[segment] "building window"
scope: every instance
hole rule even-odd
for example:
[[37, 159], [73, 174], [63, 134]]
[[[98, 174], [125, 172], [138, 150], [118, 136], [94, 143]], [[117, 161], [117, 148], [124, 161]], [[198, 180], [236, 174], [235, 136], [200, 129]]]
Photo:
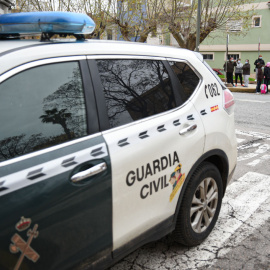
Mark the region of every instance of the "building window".
[[170, 33], [166, 33], [165, 36], [165, 45], [168, 45], [169, 46], [171, 41], [170, 38]]
[[107, 40], [112, 40], [113, 39], [112, 36], [112, 29], [107, 29]]
[[226, 26], [228, 32], [238, 32], [242, 31], [242, 20], [228, 20]]
[[191, 6], [193, 2], [193, 0], [181, 0], [183, 1], [178, 1], [176, 2], [177, 8], [181, 8]]
[[206, 60], [214, 60], [214, 54], [201, 54], [203, 55], [203, 59]]
[[157, 37], [157, 30], [153, 30], [151, 33], [151, 36], [152, 38]]
[[261, 16], [253, 16], [252, 21], [252, 27], [261, 27]]
[[125, 0], [121, 2], [120, 7], [122, 12], [128, 12], [133, 11], [133, 12], [137, 11], [141, 11], [142, 7], [142, 5], [141, 1], [133, 1], [129, 0]]
[[227, 60], [229, 60], [232, 56], [234, 60], [236, 60], [240, 58], [240, 53], [237, 53], [233, 54], [228, 54]]

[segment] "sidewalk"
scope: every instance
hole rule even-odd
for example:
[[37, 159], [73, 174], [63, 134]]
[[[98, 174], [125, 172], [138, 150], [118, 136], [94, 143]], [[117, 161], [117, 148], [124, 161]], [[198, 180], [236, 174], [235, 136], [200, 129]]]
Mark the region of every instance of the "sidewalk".
[[237, 87], [227, 86], [230, 91], [233, 92], [237, 92], [250, 93], [254, 93], [256, 92], [256, 88], [257, 84], [249, 84], [248, 87], [244, 87], [239, 84], [240, 85], [235, 86]]

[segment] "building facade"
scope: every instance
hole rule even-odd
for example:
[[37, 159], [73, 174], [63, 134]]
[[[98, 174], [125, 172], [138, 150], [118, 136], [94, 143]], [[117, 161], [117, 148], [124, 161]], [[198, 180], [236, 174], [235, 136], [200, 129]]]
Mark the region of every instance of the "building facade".
[[0, 14], [10, 13], [11, 11], [11, 7], [13, 4], [11, 1], [7, 0], [0, 0]]
[[264, 1], [256, 0], [253, 4], [247, 5], [243, 5], [243, 9], [248, 9], [255, 8], [256, 15], [250, 18], [250, 24], [251, 26], [249, 30], [245, 35], [241, 35], [241, 23], [238, 24], [234, 22], [230, 25], [228, 24], [227, 31], [218, 31], [214, 32], [199, 45], [200, 53], [203, 54], [204, 58], [212, 68], [222, 68], [226, 60], [226, 51], [227, 35], [229, 35], [228, 52], [229, 57], [234, 57], [234, 59], [240, 58], [242, 63], [248, 58], [251, 65], [251, 72], [254, 73], [254, 62], [260, 53], [262, 55], [265, 62], [270, 62], [270, 37], [269, 33], [270, 23], [270, 1]]

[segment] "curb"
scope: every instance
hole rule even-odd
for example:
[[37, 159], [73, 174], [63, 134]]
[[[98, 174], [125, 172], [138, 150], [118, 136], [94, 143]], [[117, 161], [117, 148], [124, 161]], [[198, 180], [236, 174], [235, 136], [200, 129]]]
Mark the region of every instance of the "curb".
[[242, 88], [238, 87], [227, 87], [231, 92], [235, 92], [246, 93], [255, 93], [256, 91], [256, 87], [253, 88], [249, 87], [240, 87]]

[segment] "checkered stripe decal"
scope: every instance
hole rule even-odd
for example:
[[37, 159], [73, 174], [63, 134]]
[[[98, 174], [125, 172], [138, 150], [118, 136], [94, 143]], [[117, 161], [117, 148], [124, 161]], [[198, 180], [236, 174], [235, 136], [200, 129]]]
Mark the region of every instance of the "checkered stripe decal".
[[2, 181], [1, 183], [0, 181], [0, 192], [8, 189], [8, 188], [3, 186], [5, 182], [6, 181]]
[[[78, 164], [98, 158], [100, 158], [108, 156], [107, 148], [105, 143], [103, 143], [90, 148], [89, 148], [70, 154], [66, 156], [49, 161], [35, 167], [26, 169], [4, 177], [3, 176], [4, 180], [0, 179], [0, 196], [28, 186], [38, 182], [43, 181], [52, 177], [70, 170]], [[24, 176], [22, 180], [22, 175]]]
[[206, 115], [207, 113], [205, 109], [200, 111], [201, 115]]
[[[129, 138], [125, 138], [120, 140], [119, 140], [117, 144], [120, 147], [122, 147], [130, 145]], [[138, 138], [143, 139], [145, 139], [150, 138], [150, 134], [149, 136], [148, 131], [143, 131], [138, 134]], [[165, 132], [167, 129], [165, 124], [161, 125], [159, 125], [156, 129], [157, 132], [162, 133], [160, 132]], [[177, 127], [181, 125], [180, 119], [175, 119], [172, 123], [174, 127]], [[187, 120], [195, 120], [195, 118], [192, 114], [187, 116]]]

